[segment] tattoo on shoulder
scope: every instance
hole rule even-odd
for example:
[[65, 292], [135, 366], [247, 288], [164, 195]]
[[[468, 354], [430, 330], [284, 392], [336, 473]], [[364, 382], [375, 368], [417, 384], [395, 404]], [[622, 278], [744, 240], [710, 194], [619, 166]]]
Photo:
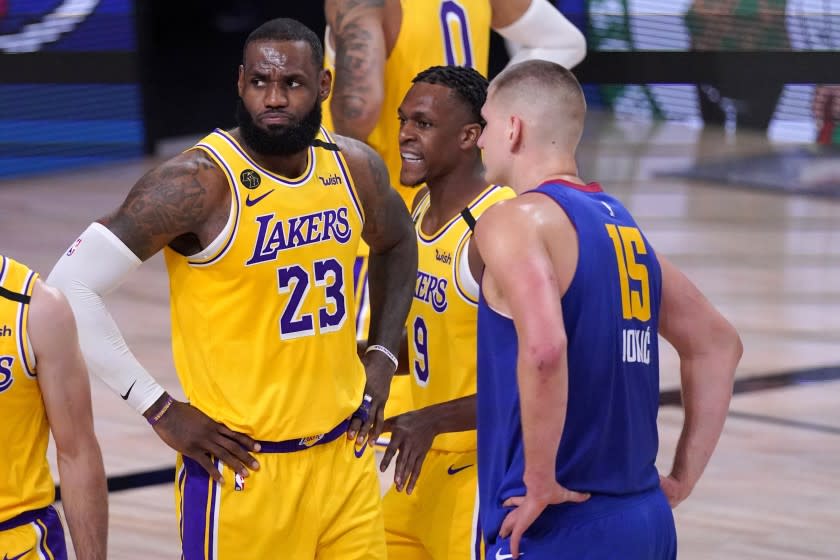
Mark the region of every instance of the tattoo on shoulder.
[[390, 188], [390, 181], [387, 168], [384, 163], [385, 162], [376, 153], [367, 155], [369, 171], [370, 171], [372, 184], [376, 186], [377, 193]]
[[216, 165], [204, 154], [197, 150], [175, 160], [168, 162], [151, 171], [141, 178], [130, 192], [121, 207], [106, 225], [117, 235], [141, 258], [146, 259], [179, 235], [192, 231], [204, 217], [207, 204], [207, 189], [200, 179], [200, 175], [214, 169]]

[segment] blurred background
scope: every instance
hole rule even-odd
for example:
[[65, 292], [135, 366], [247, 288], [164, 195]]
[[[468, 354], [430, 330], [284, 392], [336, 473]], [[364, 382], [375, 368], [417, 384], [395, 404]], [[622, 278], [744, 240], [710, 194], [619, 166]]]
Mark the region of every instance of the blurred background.
[[[234, 82], [242, 44], [248, 32], [261, 22], [280, 15], [298, 18], [322, 35], [325, 24], [320, 2], [155, 0], [0, 0], [0, 178], [154, 153], [161, 140], [233, 125]], [[587, 36], [589, 55], [576, 72], [586, 86], [590, 105], [625, 119], [719, 125], [734, 134], [739, 128], [761, 131], [772, 141], [831, 144], [840, 142], [840, 129], [835, 128], [840, 97], [836, 50], [840, 42], [840, 0], [555, 0], [558, 6]], [[503, 42], [494, 37], [491, 59], [491, 78], [508, 60]], [[815, 108], [815, 96], [823, 101]]]

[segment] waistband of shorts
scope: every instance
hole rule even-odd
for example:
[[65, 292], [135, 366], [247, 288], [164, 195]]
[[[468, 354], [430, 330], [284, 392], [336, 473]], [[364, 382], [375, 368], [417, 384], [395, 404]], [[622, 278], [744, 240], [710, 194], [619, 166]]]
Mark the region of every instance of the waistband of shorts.
[[590, 521], [618, 513], [627, 508], [633, 507], [652, 499], [663, 492], [658, 485], [654, 488], [633, 494], [621, 495], [593, 494], [587, 501], [579, 503], [565, 503], [547, 507], [543, 515], [554, 522], [563, 525], [574, 522]]
[[260, 453], [292, 453], [308, 449], [318, 445], [329, 443], [346, 433], [351, 419], [347, 418], [330, 431], [322, 434], [276, 442], [257, 440], [261, 447]]
[[31, 523], [48, 515], [52, 507], [51, 505], [39, 509], [26, 511], [6, 521], [0, 522], [0, 531], [4, 531], [12, 529]]

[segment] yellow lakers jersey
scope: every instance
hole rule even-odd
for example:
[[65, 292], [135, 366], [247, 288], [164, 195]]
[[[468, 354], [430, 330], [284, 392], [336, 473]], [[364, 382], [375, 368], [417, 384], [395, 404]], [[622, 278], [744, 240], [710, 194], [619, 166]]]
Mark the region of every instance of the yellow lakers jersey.
[[3, 466], [3, 475], [0, 479], [0, 523], [27, 511], [44, 507], [54, 502], [54, 484], [46, 456], [49, 434], [49, 425], [39, 386], [36, 378], [35, 359], [27, 334], [29, 303], [38, 275], [27, 267], [7, 257], [0, 255], [0, 406], [3, 416], [0, 426], [0, 456]]
[[[489, 0], [401, 0], [402, 13], [401, 24], [396, 42], [386, 60], [383, 102], [379, 122], [366, 141], [383, 157], [388, 169], [391, 181], [410, 209], [416, 189], [399, 184], [401, 163], [398, 143], [399, 125], [397, 110], [411, 85], [411, 80], [420, 72], [435, 65], [460, 65], [474, 68], [486, 76], [488, 67], [491, 15]], [[325, 54], [325, 66], [334, 72], [335, 58], [333, 50], [328, 48]], [[327, 128], [332, 129], [332, 120], [327, 99], [324, 108], [324, 121]]]
[[[469, 288], [461, 274], [461, 259], [467, 259], [467, 253], [464, 249], [471, 236], [471, 230], [460, 214], [433, 235], [427, 235], [422, 230], [422, 221], [429, 207], [429, 195], [418, 203], [414, 213], [418, 243], [418, 268], [416, 288], [407, 322], [409, 361], [409, 371], [414, 380], [412, 387], [412, 405], [417, 409], [471, 395], [476, 393], [477, 290]], [[471, 431], [445, 434], [436, 437], [432, 447], [440, 451], [461, 452], [474, 450], [476, 446], [476, 432]], [[492, 185], [480, 194], [468, 207], [475, 218], [496, 202], [513, 197], [515, 193], [508, 188]]]
[[282, 177], [259, 166], [227, 131], [216, 130], [192, 148], [205, 151], [226, 174], [231, 192], [230, 219], [221, 234], [203, 251], [188, 258], [167, 248], [165, 254], [170, 280], [173, 351], [176, 369], [189, 401], [214, 419], [260, 440], [278, 441], [321, 434], [335, 427], [360, 406], [366, 374], [356, 352], [353, 283], [353, 267], [363, 223], [363, 211], [344, 158], [323, 128], [309, 150], [306, 171], [297, 178]]

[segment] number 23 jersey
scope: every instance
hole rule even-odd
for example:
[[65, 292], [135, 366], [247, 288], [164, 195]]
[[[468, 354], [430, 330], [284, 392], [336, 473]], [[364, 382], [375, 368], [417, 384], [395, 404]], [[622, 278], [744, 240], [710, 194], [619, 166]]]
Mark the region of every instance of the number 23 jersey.
[[229, 133], [217, 129], [192, 148], [204, 151], [225, 172], [231, 192], [230, 218], [221, 234], [202, 252], [186, 257], [166, 248], [165, 253], [170, 279], [173, 351], [176, 368], [188, 400], [212, 418], [257, 439], [275, 441], [322, 434], [336, 426], [360, 405], [365, 379], [364, 369], [356, 354], [353, 283], [353, 267], [363, 223], [363, 211], [344, 159], [323, 127], [316, 142], [309, 148], [306, 170], [297, 178], [284, 178], [257, 165]]

